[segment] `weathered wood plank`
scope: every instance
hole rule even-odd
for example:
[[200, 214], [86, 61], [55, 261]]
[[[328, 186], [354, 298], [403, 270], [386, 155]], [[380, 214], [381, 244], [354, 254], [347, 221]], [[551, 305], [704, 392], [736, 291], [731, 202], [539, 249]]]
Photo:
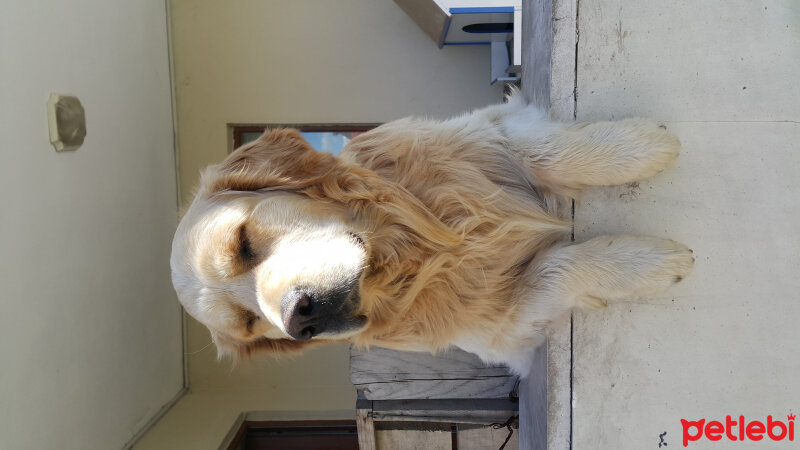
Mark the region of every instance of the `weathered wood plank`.
[[359, 392], [356, 403], [356, 418], [359, 447], [360, 450], [376, 450], [377, 447], [376, 442], [374, 421], [372, 416], [373, 402], [365, 398]]
[[371, 410], [367, 409], [356, 409], [357, 420], [356, 418], [359, 447], [360, 450], [374, 450], [377, 448], [375, 435], [374, 422], [371, 415]]
[[507, 398], [518, 379], [503, 366], [487, 366], [475, 355], [456, 349], [452, 349], [435, 356], [420, 352], [404, 352], [375, 347], [366, 352], [351, 348], [351, 381], [366, 398], [373, 400], [404, 399]]
[[550, 104], [550, 91], [552, 35], [553, 0], [523, 0], [522, 61], [522, 70], [521, 85], [530, 102], [538, 106], [548, 108]]
[[520, 384], [520, 445], [524, 448], [530, 450], [548, 450], [548, 437], [547, 433], [548, 417], [547, 364], [547, 351], [546, 346], [541, 346], [535, 350], [531, 372], [527, 378], [522, 380]]
[[380, 411], [405, 410], [438, 410], [447, 411], [469, 409], [480, 411], [517, 411], [519, 403], [515, 399], [507, 398], [485, 399], [441, 399], [433, 400], [415, 399], [393, 400], [376, 400], [371, 402], [373, 410]]
[[394, 421], [401, 422], [417, 421], [463, 423], [488, 425], [493, 423], [504, 422], [510, 417], [518, 415], [518, 402], [507, 399], [449, 399], [427, 400], [377, 400], [372, 402], [373, 406], [372, 415], [376, 422]]
[[[507, 438], [509, 433], [508, 429], [504, 427], [496, 429], [492, 427], [459, 424], [457, 427], [457, 442], [458, 450], [494, 450], [500, 448]], [[513, 432], [506, 445], [503, 450], [515, 450], [519, 449], [519, 434], [517, 429], [513, 429]]]
[[451, 450], [453, 441], [452, 432], [448, 430], [410, 429], [388, 429], [377, 429], [376, 436], [377, 449], [382, 450]]

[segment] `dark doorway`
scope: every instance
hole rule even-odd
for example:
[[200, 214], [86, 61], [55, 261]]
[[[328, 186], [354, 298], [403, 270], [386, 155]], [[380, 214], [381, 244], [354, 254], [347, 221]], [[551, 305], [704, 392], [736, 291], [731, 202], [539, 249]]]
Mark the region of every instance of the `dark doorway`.
[[356, 421], [338, 420], [336, 421], [244, 421], [228, 450], [359, 450]]

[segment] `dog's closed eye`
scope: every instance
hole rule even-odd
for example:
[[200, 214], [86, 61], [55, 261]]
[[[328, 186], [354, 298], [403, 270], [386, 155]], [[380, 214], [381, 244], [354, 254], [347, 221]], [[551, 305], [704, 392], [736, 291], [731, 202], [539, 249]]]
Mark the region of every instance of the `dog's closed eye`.
[[264, 257], [263, 253], [264, 249], [260, 240], [253, 241], [248, 234], [248, 229], [246, 224], [242, 224], [236, 229], [235, 234], [229, 245], [226, 257], [228, 268], [228, 276], [235, 276], [240, 275], [252, 269], [261, 262]]
[[251, 242], [247, 236], [247, 232], [246, 225], [242, 224], [238, 230], [237, 242], [238, 246], [238, 255], [241, 260], [246, 263], [250, 261], [255, 260], [257, 256], [252, 247]]
[[257, 321], [260, 319], [255, 313], [249, 312], [246, 323], [246, 329], [248, 333], [252, 333], [253, 332], [253, 328]]
[[231, 303], [230, 307], [235, 314], [234, 319], [235, 327], [241, 327], [239, 329], [244, 331], [246, 335], [251, 335], [253, 332], [255, 327], [260, 319], [261, 319], [259, 315], [250, 309], [235, 303]]

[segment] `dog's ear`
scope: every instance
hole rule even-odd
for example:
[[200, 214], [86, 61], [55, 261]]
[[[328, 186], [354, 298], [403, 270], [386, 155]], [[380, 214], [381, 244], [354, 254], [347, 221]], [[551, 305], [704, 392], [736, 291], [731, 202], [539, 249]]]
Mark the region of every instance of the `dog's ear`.
[[316, 151], [301, 135], [299, 131], [294, 129], [275, 129], [267, 131], [257, 140], [242, 146], [230, 154], [222, 163], [212, 166], [204, 173], [201, 185], [207, 188], [209, 192], [215, 192], [228, 190], [243, 191], [252, 191], [267, 188], [285, 188], [290, 189], [306, 187], [318, 182], [335, 166], [336, 161], [333, 155]]

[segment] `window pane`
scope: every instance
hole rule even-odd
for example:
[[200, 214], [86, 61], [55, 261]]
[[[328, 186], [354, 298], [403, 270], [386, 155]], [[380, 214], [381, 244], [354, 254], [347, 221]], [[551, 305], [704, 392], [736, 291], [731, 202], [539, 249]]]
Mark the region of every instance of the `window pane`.
[[[350, 139], [363, 132], [357, 131], [313, 132], [302, 131], [302, 136], [317, 150], [331, 153], [335, 155], [341, 152]], [[256, 140], [262, 134], [259, 132], [243, 132], [241, 135], [243, 144]]]

